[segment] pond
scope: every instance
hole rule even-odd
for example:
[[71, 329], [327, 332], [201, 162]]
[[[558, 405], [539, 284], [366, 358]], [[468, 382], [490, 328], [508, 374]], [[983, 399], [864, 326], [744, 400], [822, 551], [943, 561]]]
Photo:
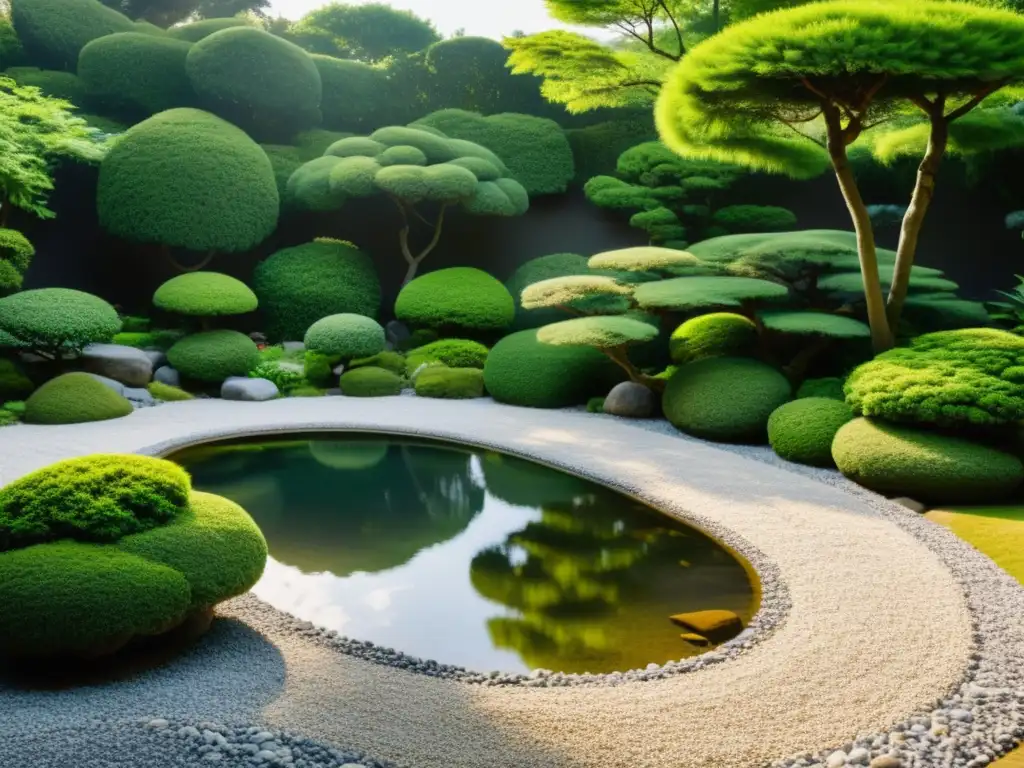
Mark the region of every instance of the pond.
[[746, 625], [757, 608], [757, 591], [745, 564], [707, 535], [615, 491], [565, 473], [510, 456], [443, 443], [348, 433], [316, 433], [226, 441], [194, 447], [168, 457], [189, 469], [195, 488], [229, 497], [246, 508], [263, 530], [271, 551], [267, 569], [253, 593], [277, 608], [344, 635], [421, 657], [478, 671], [527, 672], [536, 668], [576, 673], [623, 671], [692, 656], [708, 649], [669, 620], [669, 615], [704, 610], [730, 610]]

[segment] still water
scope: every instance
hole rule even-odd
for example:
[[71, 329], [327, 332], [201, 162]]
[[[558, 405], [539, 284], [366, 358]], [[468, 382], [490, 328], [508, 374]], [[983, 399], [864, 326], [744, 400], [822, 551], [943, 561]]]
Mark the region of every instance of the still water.
[[711, 538], [646, 506], [599, 485], [517, 458], [440, 443], [339, 433], [232, 440], [188, 449], [169, 457], [189, 469], [195, 488], [225, 496], [244, 506], [264, 531], [271, 553], [265, 575], [252, 591], [275, 607], [339, 633], [418, 656], [479, 671], [525, 672], [537, 668], [568, 672], [620, 671], [691, 656], [706, 651], [683, 640], [668, 615], [707, 609], [730, 609], [746, 623], [757, 609], [755, 591], [742, 564]]

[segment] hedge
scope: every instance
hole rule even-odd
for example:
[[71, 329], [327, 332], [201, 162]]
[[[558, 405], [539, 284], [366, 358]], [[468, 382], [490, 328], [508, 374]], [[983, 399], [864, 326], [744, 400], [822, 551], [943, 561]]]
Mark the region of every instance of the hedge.
[[27, 399], [24, 419], [27, 423], [49, 425], [83, 423], [107, 420], [126, 416], [134, 411], [129, 401], [87, 373], [74, 372], [61, 375], [45, 383]]
[[484, 345], [475, 341], [460, 339], [442, 339], [421, 346], [410, 352], [406, 360], [405, 369], [410, 375], [423, 364], [429, 362], [439, 362], [450, 368], [474, 368], [483, 369], [490, 350]]
[[166, 31], [168, 35], [177, 39], [193, 43], [197, 42], [221, 30], [237, 27], [254, 26], [254, 22], [245, 18], [232, 17], [228, 18], [213, 18], [205, 19], [174, 27]]
[[603, 122], [582, 128], [566, 130], [566, 136], [573, 153], [576, 172], [575, 181], [580, 186], [594, 176], [615, 174], [619, 156], [629, 148], [645, 142], [658, 140], [658, 134], [653, 124], [652, 117], [649, 110], [644, 115], [638, 114], [634, 117]]
[[129, 18], [95, 0], [16, 0], [11, 5], [11, 17], [26, 53], [26, 59], [36, 66], [75, 72], [80, 52], [89, 41], [114, 33], [136, 31], [136, 27]]
[[757, 343], [758, 337], [757, 326], [749, 319], [739, 314], [722, 312], [702, 315], [685, 321], [673, 331], [669, 343], [671, 358], [676, 363], [691, 362], [710, 357], [725, 356], [742, 356], [752, 351]]
[[372, 318], [350, 313], [342, 313], [327, 316], [312, 324], [305, 334], [304, 343], [307, 350], [338, 358], [345, 361], [355, 358], [368, 357], [383, 352], [386, 342], [384, 328]]
[[7, 68], [3, 73], [14, 80], [18, 85], [38, 88], [44, 95], [71, 102], [77, 107], [81, 107], [89, 103], [87, 87], [79, 76], [71, 72], [42, 69], [27, 66]]
[[844, 403], [834, 399], [819, 397], [805, 397], [782, 405], [771, 414], [767, 427], [769, 443], [775, 452], [784, 459], [802, 464], [821, 467], [835, 467], [831, 451], [833, 439], [840, 428], [854, 418], [852, 410]]
[[248, 336], [234, 330], [212, 330], [188, 336], [174, 344], [167, 352], [168, 362], [184, 377], [207, 383], [220, 383], [232, 376], [246, 376], [257, 363], [259, 355], [256, 345]]
[[415, 382], [415, 391], [418, 396], [449, 399], [468, 399], [482, 397], [484, 393], [483, 371], [478, 368], [452, 368], [440, 366], [426, 369], [420, 373]]
[[390, 371], [378, 367], [368, 366], [344, 372], [339, 379], [339, 387], [343, 395], [355, 397], [370, 397], [391, 396], [400, 394], [403, 387], [403, 379]]
[[387, 123], [387, 112], [391, 107], [388, 101], [388, 78], [386, 69], [374, 67], [360, 61], [342, 59], [313, 53], [311, 57], [320, 75], [322, 86], [321, 110], [324, 127], [334, 130], [361, 133], [369, 132]]
[[396, 317], [403, 322], [430, 328], [457, 328], [476, 331], [491, 331], [507, 329], [514, 317], [515, 309], [513, 300], [507, 289], [496, 279], [482, 270], [468, 267], [453, 267], [432, 272], [419, 276], [404, 286], [396, 299], [395, 308]]
[[0, 329], [15, 340], [15, 347], [27, 351], [40, 351], [50, 354], [61, 352], [77, 352], [90, 343], [109, 342], [122, 326], [116, 311], [109, 303], [94, 295], [72, 289], [58, 288], [44, 288], [19, 292], [0, 300]]
[[192, 316], [208, 317], [243, 314], [257, 310], [258, 300], [252, 290], [238, 279], [221, 273], [198, 271], [177, 276], [165, 282], [158, 288], [153, 297], [154, 306], [168, 312]]

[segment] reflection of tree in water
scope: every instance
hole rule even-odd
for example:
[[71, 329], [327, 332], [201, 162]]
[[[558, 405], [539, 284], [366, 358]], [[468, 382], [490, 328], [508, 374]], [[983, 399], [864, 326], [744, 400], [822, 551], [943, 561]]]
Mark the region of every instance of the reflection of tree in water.
[[469, 453], [422, 445], [384, 442], [354, 437], [341, 439], [317, 438], [303, 441], [262, 439], [257, 443], [204, 447], [197, 456], [188, 450], [174, 457], [192, 473], [195, 487], [232, 498], [245, 507], [260, 526], [269, 543], [271, 556], [276, 560], [308, 572], [329, 571], [340, 577], [357, 571], [376, 572], [403, 565], [420, 550], [456, 536], [483, 508], [485, 491], [473, 482]]
[[528, 666], [571, 672], [604, 672], [638, 667], [691, 655], [698, 650], [679, 639], [679, 630], [668, 622], [668, 614], [707, 608], [727, 608], [748, 621], [751, 611], [751, 589], [742, 566], [708, 538], [644, 506], [591, 485], [591, 494], [543, 506], [541, 519], [510, 535], [502, 545], [481, 551], [471, 563], [471, 581], [480, 594], [513, 610], [514, 615], [490, 618], [488, 628], [494, 645], [516, 651]]

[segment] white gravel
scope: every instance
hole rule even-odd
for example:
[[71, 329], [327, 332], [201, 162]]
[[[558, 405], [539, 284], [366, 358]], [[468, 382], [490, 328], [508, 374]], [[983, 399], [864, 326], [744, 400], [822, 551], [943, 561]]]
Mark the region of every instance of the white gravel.
[[[486, 401], [448, 402], [399, 397], [369, 400], [337, 398], [248, 403], [195, 401], [139, 411], [122, 420], [56, 428], [22, 426], [0, 430], [0, 482], [63, 458], [101, 451], [157, 452], [192, 439], [259, 429], [356, 428], [447, 437], [501, 448], [604, 481], [726, 537], [778, 582], [760, 642], [725, 662], [650, 681], [597, 686], [484, 686], [449, 681], [342, 654], [322, 637], [248, 596], [225, 607], [261, 634], [224, 622], [187, 658], [132, 682], [55, 694], [0, 692], [0, 765], [128, 765], [90, 757], [101, 743], [125, 755], [163, 738], [177, 765], [183, 760], [248, 764], [254, 758], [215, 749], [200, 755], [173, 734], [203, 720], [224, 724], [226, 742], [247, 725], [277, 732], [296, 766], [328, 753], [295, 749], [284, 732], [355, 750], [351, 753], [419, 768], [697, 767], [779, 765], [858, 765], [896, 749], [904, 766], [975, 766], [1021, 735], [1022, 591], [1007, 575], [947, 532], [829, 475], [769, 467], [761, 449], [722, 449], [661, 431], [664, 427], [578, 413], [514, 409]], [[159, 737], [139, 719], [166, 721], [173, 736]]]

